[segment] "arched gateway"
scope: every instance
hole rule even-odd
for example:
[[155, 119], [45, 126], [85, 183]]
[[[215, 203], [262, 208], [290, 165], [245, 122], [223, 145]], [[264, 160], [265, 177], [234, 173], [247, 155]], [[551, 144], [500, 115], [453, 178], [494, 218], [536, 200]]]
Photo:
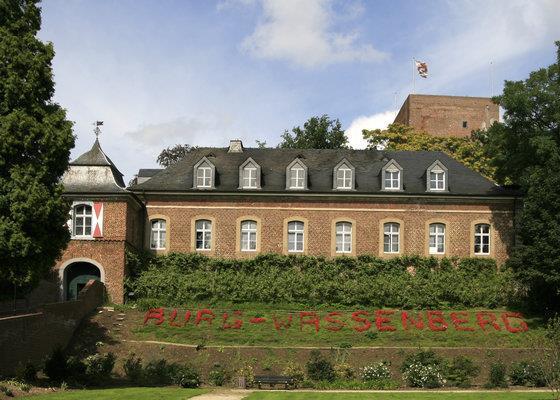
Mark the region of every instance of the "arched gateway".
[[90, 259], [74, 259], [66, 262], [59, 271], [61, 283], [61, 293], [64, 300], [76, 300], [80, 291], [83, 289], [89, 280], [97, 280], [103, 282], [105, 281], [104, 271], [100, 264]]

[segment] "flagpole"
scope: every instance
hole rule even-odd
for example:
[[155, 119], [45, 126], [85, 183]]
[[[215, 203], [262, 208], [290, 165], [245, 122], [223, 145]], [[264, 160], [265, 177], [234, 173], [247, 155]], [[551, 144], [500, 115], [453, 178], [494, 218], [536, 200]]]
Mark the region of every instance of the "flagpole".
[[416, 61], [414, 57], [412, 60], [412, 81], [413, 83], [412, 94], [416, 93], [415, 92], [415, 65]]

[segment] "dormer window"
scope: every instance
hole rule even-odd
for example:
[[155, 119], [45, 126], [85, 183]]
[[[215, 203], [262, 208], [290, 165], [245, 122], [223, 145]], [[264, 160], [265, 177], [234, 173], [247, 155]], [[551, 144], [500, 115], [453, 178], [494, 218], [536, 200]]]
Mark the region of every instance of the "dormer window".
[[198, 189], [213, 189], [215, 185], [215, 166], [204, 156], [194, 167], [194, 187]]
[[351, 190], [355, 188], [354, 179], [354, 174], [355, 168], [345, 159], [335, 166], [333, 173], [333, 188], [339, 190]]
[[261, 185], [260, 184], [261, 168], [252, 158], [248, 158], [239, 168], [239, 189], [260, 189]]
[[428, 191], [447, 191], [448, 185], [448, 170], [440, 161], [436, 161], [428, 168], [427, 173], [427, 187]]
[[300, 159], [296, 159], [287, 167], [286, 174], [286, 188], [292, 190], [305, 190], [307, 187], [307, 168]]
[[394, 160], [390, 160], [382, 169], [382, 186], [383, 190], [403, 190], [402, 175], [403, 168]]

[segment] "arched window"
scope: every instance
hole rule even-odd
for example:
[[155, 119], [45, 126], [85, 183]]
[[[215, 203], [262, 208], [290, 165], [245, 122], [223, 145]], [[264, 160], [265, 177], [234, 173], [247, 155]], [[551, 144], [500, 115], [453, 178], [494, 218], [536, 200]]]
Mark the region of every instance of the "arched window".
[[384, 253], [399, 253], [400, 249], [400, 225], [397, 223], [384, 223]]
[[300, 221], [292, 221], [288, 223], [288, 252], [292, 253], [300, 253], [304, 251], [304, 223]]
[[474, 253], [477, 255], [486, 255], [490, 254], [490, 224], [475, 224], [474, 249]]
[[196, 250], [211, 250], [212, 242], [212, 222], [209, 220], [197, 220], [195, 224], [196, 234]]
[[352, 180], [353, 182], [352, 169], [348, 165], [344, 163], [344, 164], [340, 165], [336, 171], [336, 189], [353, 189]]
[[92, 206], [85, 204], [78, 204], [74, 206], [73, 213], [73, 237], [92, 237]]
[[445, 253], [445, 225], [440, 223], [429, 224], [429, 254], [441, 254]]
[[151, 221], [150, 248], [156, 250], [162, 250], [166, 248], [166, 221], [162, 219], [156, 219]]
[[336, 253], [352, 253], [352, 224], [349, 222], [336, 222]]
[[241, 251], [256, 251], [257, 247], [257, 222], [252, 220], [246, 220], [241, 222], [241, 240], [240, 247]]

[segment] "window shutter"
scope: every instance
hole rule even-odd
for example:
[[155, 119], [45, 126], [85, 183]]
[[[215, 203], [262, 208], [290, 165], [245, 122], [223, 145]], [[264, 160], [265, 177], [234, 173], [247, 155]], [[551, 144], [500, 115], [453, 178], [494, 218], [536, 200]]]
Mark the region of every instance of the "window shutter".
[[93, 230], [93, 238], [103, 238], [103, 203], [99, 202], [93, 202], [93, 216], [92, 220]]

